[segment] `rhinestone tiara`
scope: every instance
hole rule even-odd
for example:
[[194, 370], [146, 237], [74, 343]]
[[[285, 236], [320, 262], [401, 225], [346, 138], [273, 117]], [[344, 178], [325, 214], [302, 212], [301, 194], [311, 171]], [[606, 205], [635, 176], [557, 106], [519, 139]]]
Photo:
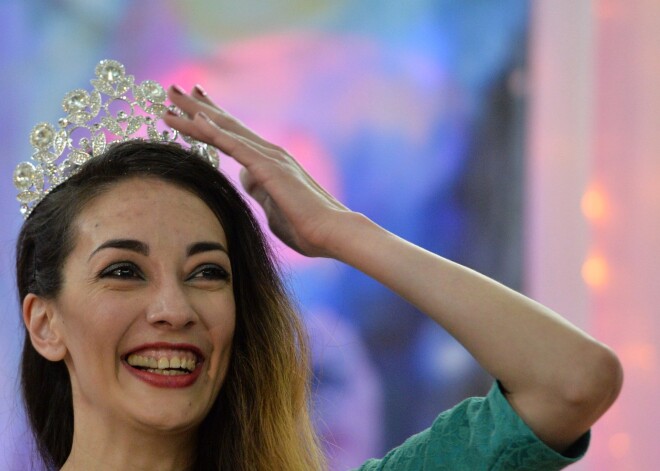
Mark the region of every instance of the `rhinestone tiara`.
[[[137, 85], [133, 75], [126, 75], [124, 65], [114, 60], [101, 60], [95, 68], [96, 78], [90, 80], [94, 90], [76, 89], [66, 94], [62, 102], [66, 116], [59, 119], [57, 127], [45, 122], [38, 123], [30, 133], [30, 142], [34, 149], [31, 162], [20, 162], [13, 173], [13, 182], [19, 192], [17, 198], [20, 204], [20, 210], [26, 219], [46, 195], [77, 172], [82, 164], [100, 155], [112, 144], [137, 139], [142, 139], [153, 142], [175, 142], [186, 145], [217, 168], [219, 161], [217, 151], [210, 145], [197, 141], [166, 126], [160, 118], [168, 109], [181, 113], [172, 105], [166, 106], [166, 92], [160, 84], [152, 80], [146, 80]], [[84, 135], [74, 142], [74, 133]], [[167, 128], [161, 132], [158, 128]]]

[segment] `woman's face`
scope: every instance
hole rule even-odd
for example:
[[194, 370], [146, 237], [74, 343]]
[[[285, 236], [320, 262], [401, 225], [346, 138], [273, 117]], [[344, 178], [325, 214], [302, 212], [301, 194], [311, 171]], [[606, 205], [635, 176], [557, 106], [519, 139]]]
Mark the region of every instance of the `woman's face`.
[[176, 432], [194, 429], [206, 415], [218, 394], [227, 371], [235, 325], [235, 307], [226, 237], [222, 227], [208, 206], [192, 193], [155, 178], [133, 178], [119, 183], [89, 203], [74, 221], [75, 247], [63, 266], [63, 289], [53, 302], [55, 325], [61, 334], [67, 350], [65, 360], [71, 379], [77, 428], [81, 417], [93, 424], [129, 424], [139, 429]]

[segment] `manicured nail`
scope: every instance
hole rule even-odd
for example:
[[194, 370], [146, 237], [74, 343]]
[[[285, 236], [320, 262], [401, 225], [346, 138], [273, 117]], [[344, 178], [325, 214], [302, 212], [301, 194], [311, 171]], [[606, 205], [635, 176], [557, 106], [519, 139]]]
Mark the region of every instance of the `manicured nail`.
[[172, 91], [179, 95], [181, 95], [185, 94], [185, 90], [178, 85], [174, 84], [171, 87]]
[[198, 95], [203, 96], [201, 97], [206, 97], [207, 95], [206, 91], [203, 89], [201, 85], [197, 84], [194, 87], [194, 89]]

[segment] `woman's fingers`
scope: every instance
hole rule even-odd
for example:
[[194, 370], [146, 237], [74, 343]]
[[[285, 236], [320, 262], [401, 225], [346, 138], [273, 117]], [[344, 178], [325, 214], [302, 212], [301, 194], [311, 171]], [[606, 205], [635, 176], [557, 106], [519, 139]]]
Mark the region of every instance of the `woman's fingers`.
[[267, 204], [270, 197], [268, 193], [252, 176], [246, 168], [241, 168], [239, 175], [241, 183], [246, 192], [267, 212], [268, 209]]
[[250, 173], [244, 166], [239, 172], [239, 178], [242, 185], [248, 194], [251, 194], [256, 190], [257, 182]]
[[169, 110], [163, 117], [164, 121], [170, 126], [195, 139], [214, 146], [227, 155], [233, 157], [240, 163], [244, 165], [249, 165], [250, 159], [245, 160], [248, 144], [237, 135], [228, 130], [222, 129], [212, 121], [204, 111], [198, 111], [191, 118], [184, 116], [179, 116]]
[[203, 88], [197, 83], [193, 88], [191, 95], [195, 97], [198, 100], [208, 105], [217, 109], [221, 108], [215, 104], [211, 99]]
[[169, 100], [190, 117], [194, 117], [198, 112], [203, 112], [222, 128], [240, 136], [244, 137], [260, 145], [268, 148], [275, 149], [275, 146], [258, 135], [248, 128], [240, 121], [216, 105], [199, 85], [195, 86], [191, 94], [186, 94], [179, 86], [173, 85], [168, 90]]
[[[247, 139], [228, 130], [222, 129], [204, 113], [202, 112], [196, 114], [193, 120], [189, 121], [190, 129], [197, 133], [197, 136], [192, 135], [214, 146], [227, 155], [233, 158], [244, 167], [249, 168], [269, 157], [260, 151]], [[181, 132], [186, 132], [182, 126]]]
[[[323, 188], [290, 156], [282, 149], [270, 143], [266, 146], [252, 139], [245, 137], [245, 131], [242, 135], [233, 132], [229, 129], [224, 129], [214, 120], [209, 117], [204, 111], [199, 111], [191, 118], [169, 113], [164, 116], [165, 122], [185, 134], [214, 146], [227, 155], [231, 157], [248, 169], [252, 177], [263, 183], [264, 179], [269, 179], [275, 169], [272, 164], [281, 163], [276, 166], [280, 171], [286, 166], [291, 177], [293, 173], [308, 185], [330, 200], [334, 198]], [[266, 169], [263, 164], [267, 164], [271, 169]]]

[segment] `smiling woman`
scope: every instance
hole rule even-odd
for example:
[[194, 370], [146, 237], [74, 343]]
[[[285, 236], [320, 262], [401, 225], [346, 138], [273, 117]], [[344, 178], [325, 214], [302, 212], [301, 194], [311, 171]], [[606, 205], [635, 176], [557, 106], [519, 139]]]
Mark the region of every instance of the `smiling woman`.
[[[198, 250], [228, 245], [222, 227], [210, 209], [196, 195], [160, 180], [134, 177], [116, 184], [87, 204], [73, 222], [75, 243], [62, 269], [63, 286], [55, 299], [47, 300], [30, 293], [24, 302], [31, 321], [38, 325], [47, 321], [47, 328], [55, 338], [41, 348], [40, 353], [53, 361], [65, 360], [71, 381], [75, 409], [82, 410], [76, 428], [89, 438], [101, 422], [134, 421], [137, 429], [141, 426], [166, 429], [187, 428], [197, 425], [207, 413], [219, 391], [228, 367], [235, 320], [235, 305], [229, 276], [231, 269], [227, 250]], [[168, 404], [167, 408], [143, 407], [153, 401]], [[136, 378], [160, 389], [145, 388]], [[170, 361], [177, 361], [180, 365], [172, 370]], [[148, 369], [138, 367], [137, 362], [147, 363]], [[166, 388], [179, 388], [174, 394]], [[168, 226], [164, 234], [158, 230]]]
[[[497, 379], [486, 398], [470, 398], [436, 417], [432, 427], [410, 438], [383, 458], [368, 460], [360, 470], [557, 470], [577, 461], [587, 451], [590, 426], [612, 405], [622, 384], [620, 364], [612, 351], [543, 306], [471, 270], [410, 244], [346, 207], [323, 189], [286, 151], [266, 141], [215, 105], [198, 85], [191, 95], [174, 85], [167, 93], [180, 112], [165, 111], [165, 91], [151, 80], [136, 86], [118, 62], [104, 61], [98, 66], [94, 93], [76, 89], [64, 98], [67, 117], [59, 121], [62, 131], [42, 122], [31, 133], [37, 165], [20, 163], [14, 176], [26, 221], [18, 238], [17, 277], [26, 335], [22, 364], [22, 384], [28, 414], [41, 454], [48, 467], [66, 470], [321, 470], [324, 462], [308, 413], [310, 373], [305, 332], [290, 303], [259, 225], [237, 190], [213, 165], [213, 145], [242, 165], [241, 183], [266, 213], [271, 230], [289, 246], [306, 256], [333, 258], [353, 266], [392, 289], [452, 334]], [[189, 151], [170, 141], [171, 134], [155, 130], [155, 119], [122, 112], [88, 125], [103, 109], [99, 90], [116, 100], [126, 101], [125, 93], [132, 89], [138, 105], [147, 113], [164, 114], [165, 123], [188, 136]], [[93, 134], [73, 148], [69, 132], [82, 126]], [[131, 137], [144, 123], [151, 143]], [[106, 134], [119, 135], [119, 142], [106, 149]], [[69, 157], [54, 165], [67, 148]]]
[[[172, 469], [226, 469], [271, 469], [280, 460], [279, 468], [318, 469], [319, 456], [307, 414], [307, 356], [303, 331], [287, 300], [261, 233], [245, 202], [223, 175], [198, 156], [173, 144], [132, 141], [114, 146], [105, 154], [89, 162], [82, 170], [48, 195], [27, 219], [18, 241], [18, 281], [29, 338], [23, 352], [23, 388], [30, 418], [43, 456], [51, 467], [71, 469], [155, 469], [154, 462]], [[52, 391], [44, 402], [43, 390]]]

